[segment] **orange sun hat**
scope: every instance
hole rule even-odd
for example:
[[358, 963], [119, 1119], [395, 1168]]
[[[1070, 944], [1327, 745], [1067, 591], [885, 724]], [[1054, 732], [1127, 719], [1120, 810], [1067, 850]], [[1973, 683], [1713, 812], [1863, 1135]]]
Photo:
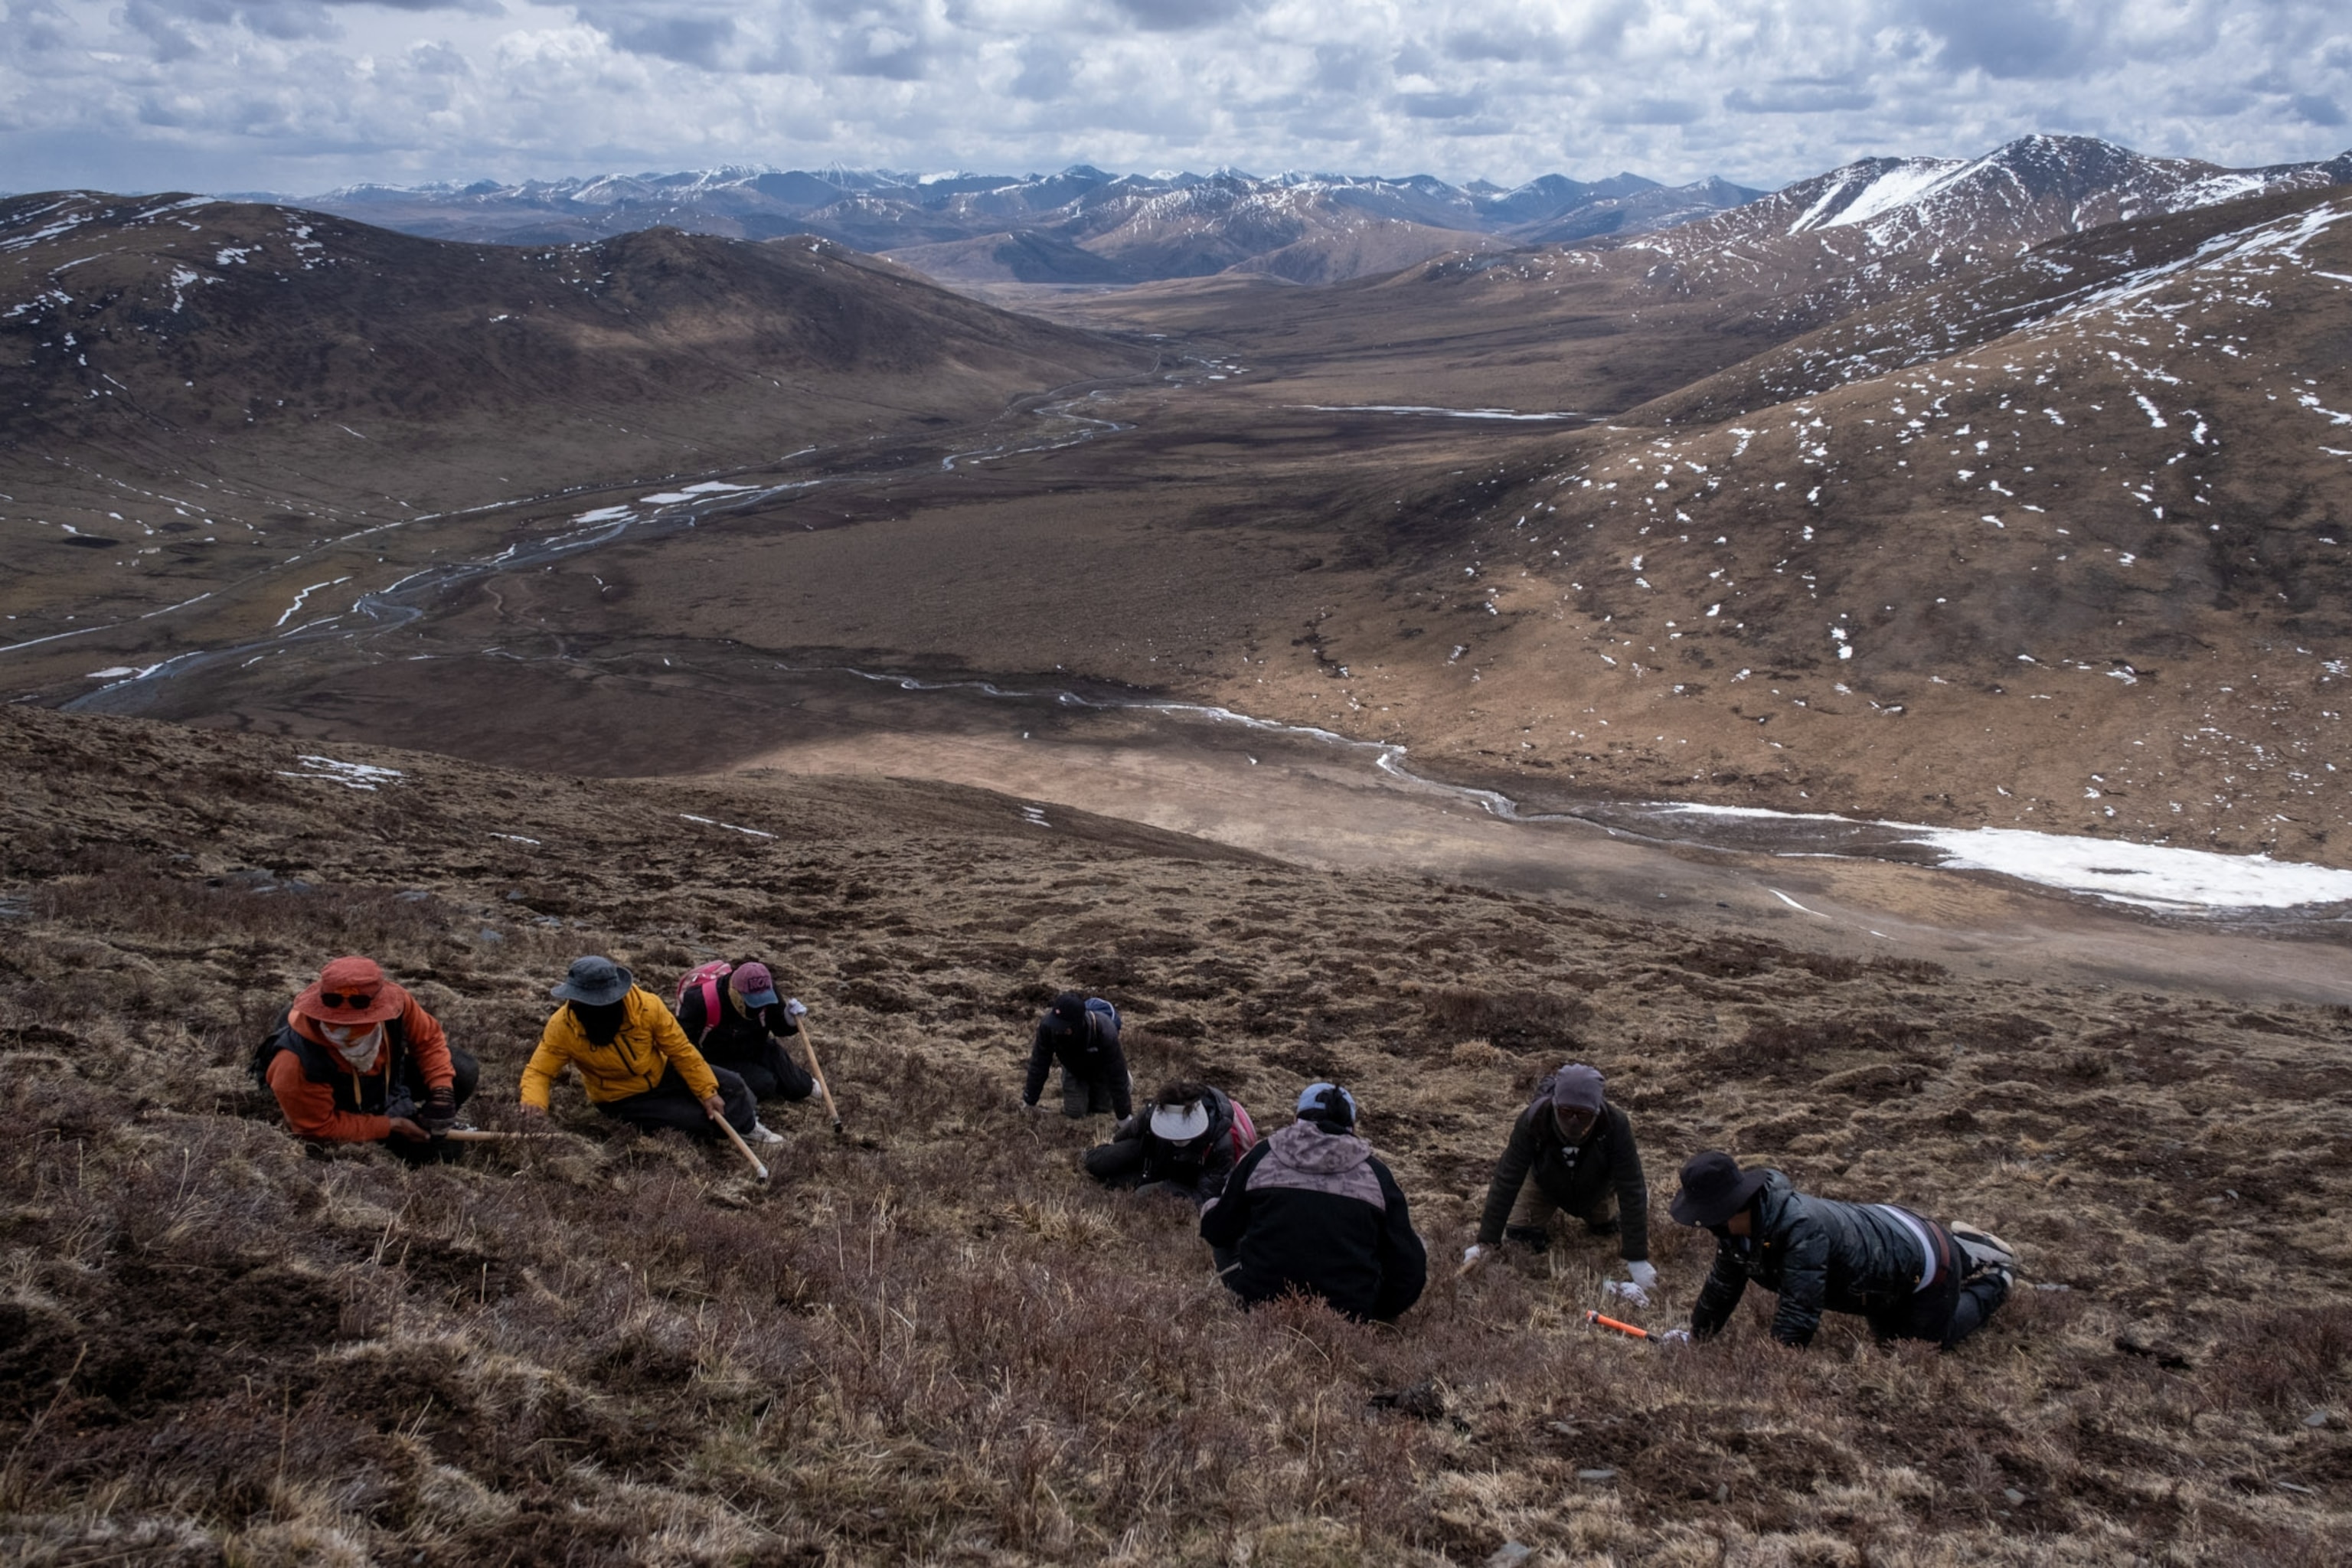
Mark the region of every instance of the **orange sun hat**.
[[407, 999], [404, 990], [389, 982], [376, 961], [360, 956], [345, 956], [333, 959], [323, 967], [317, 981], [302, 992], [292, 1004], [292, 1011], [324, 1023], [343, 1025], [382, 1023], [400, 1016]]

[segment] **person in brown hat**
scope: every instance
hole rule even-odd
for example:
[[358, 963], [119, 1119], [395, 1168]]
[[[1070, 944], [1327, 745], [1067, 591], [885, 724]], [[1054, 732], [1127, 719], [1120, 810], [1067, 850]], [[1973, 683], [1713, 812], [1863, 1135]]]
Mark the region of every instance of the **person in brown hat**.
[[1804, 1195], [1779, 1170], [1741, 1168], [1729, 1153], [1708, 1150], [1686, 1162], [1671, 1213], [1678, 1223], [1708, 1228], [1719, 1238], [1716, 1258], [1692, 1313], [1689, 1336], [1703, 1341], [1720, 1333], [1751, 1279], [1780, 1297], [1770, 1331], [1774, 1340], [1795, 1348], [1810, 1344], [1824, 1310], [1860, 1314], [1879, 1340], [1918, 1339], [1949, 1349], [1980, 1328], [2007, 1297], [2017, 1263], [2016, 1253], [1997, 1237], [1971, 1226], [1940, 1225], [1898, 1205], [1848, 1203]]
[[282, 1014], [254, 1058], [257, 1075], [275, 1096], [293, 1132], [320, 1142], [385, 1142], [403, 1154], [423, 1154], [456, 1124], [457, 1111], [476, 1088], [479, 1067], [474, 1056], [447, 1043], [442, 1026], [409, 993], [388, 979], [378, 963], [364, 956], [333, 959]]
[[1612, 1283], [1612, 1292], [1644, 1306], [1658, 1279], [1647, 1247], [1648, 1192], [1635, 1139], [1625, 1111], [1606, 1100], [1604, 1076], [1587, 1065], [1570, 1063], [1546, 1078], [1515, 1121], [1506, 1147], [1495, 1166], [1475, 1241], [1464, 1254], [1464, 1268], [1475, 1265], [1505, 1238], [1541, 1250], [1549, 1246], [1551, 1224], [1560, 1213], [1576, 1216], [1593, 1236], [1615, 1235], [1631, 1280]]

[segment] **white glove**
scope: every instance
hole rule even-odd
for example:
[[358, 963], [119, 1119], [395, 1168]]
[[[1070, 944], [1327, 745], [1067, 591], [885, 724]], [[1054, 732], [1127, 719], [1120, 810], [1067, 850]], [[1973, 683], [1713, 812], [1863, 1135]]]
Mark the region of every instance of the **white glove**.
[[1674, 1329], [1655, 1332], [1651, 1336], [1654, 1342], [1665, 1343], [1685, 1344], [1692, 1343], [1692, 1336], [1688, 1329]]
[[1485, 1256], [1485, 1248], [1480, 1245], [1473, 1244], [1465, 1250], [1462, 1260], [1465, 1267], [1475, 1264]]
[[1632, 1283], [1644, 1291], [1654, 1289], [1657, 1286], [1657, 1273], [1654, 1266], [1646, 1261], [1635, 1261], [1627, 1265]]
[[1606, 1280], [1604, 1284], [1604, 1293], [1628, 1301], [1637, 1306], [1646, 1307], [1650, 1305], [1649, 1297], [1639, 1283], [1628, 1281]]
[[796, 998], [787, 999], [785, 1006], [788, 1016], [796, 1018], [807, 1016], [809, 1012], [807, 1006]]

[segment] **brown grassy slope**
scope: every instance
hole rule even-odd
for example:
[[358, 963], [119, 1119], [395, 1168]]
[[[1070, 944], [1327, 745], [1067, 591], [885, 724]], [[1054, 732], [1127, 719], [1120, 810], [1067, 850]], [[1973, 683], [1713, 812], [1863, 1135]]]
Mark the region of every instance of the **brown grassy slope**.
[[[1480, 1561], [1512, 1539], [1554, 1561], [2327, 1562], [2352, 1520], [2342, 1078], [2352, 1026], [2335, 1012], [2007, 986], [1733, 942], [1452, 887], [1308, 874], [1080, 817], [1032, 827], [1001, 797], [870, 782], [587, 784], [383, 752], [340, 755], [403, 770], [371, 792], [319, 776], [290, 746], [9, 709], [0, 715], [1, 946], [0, 1535], [15, 1561], [554, 1563]], [[716, 1153], [616, 1136], [564, 1089], [554, 1142], [413, 1173], [370, 1154], [306, 1160], [265, 1116], [238, 1065], [272, 1008], [330, 952], [378, 952], [487, 1063], [479, 1115], [495, 1122], [565, 959], [613, 950], [658, 984], [700, 956], [751, 947], [773, 954], [813, 1017], [855, 1139], [835, 1143], [804, 1107], [774, 1118], [793, 1136], [764, 1193]], [[1748, 1310], [1724, 1347], [1659, 1355], [1577, 1327], [1606, 1261], [1584, 1244], [1455, 1283], [1447, 1275], [1508, 1113], [1538, 1070], [1570, 1054], [1602, 1065], [1645, 1138], [1672, 1321], [1696, 1286], [1705, 1248], [1664, 1225], [1673, 1165], [1707, 1142], [1775, 1160], [1816, 1191], [1904, 1200], [1995, 1225], [2027, 1249], [2032, 1289], [1957, 1356], [1872, 1351], [1840, 1324], [1808, 1355], [1774, 1351]], [[1062, 984], [1094, 986], [1126, 1008], [1139, 1078], [1203, 1070], [1276, 1122], [1304, 1078], [1335, 1073], [1357, 1087], [1439, 1266], [1429, 1298], [1391, 1335], [1293, 1309], [1238, 1316], [1209, 1281], [1187, 1215], [1093, 1191], [1068, 1165], [1086, 1131], [1009, 1110], [1027, 1020]]]
[[606, 483], [768, 463], [802, 449], [926, 435], [990, 420], [1024, 393], [1149, 367], [1150, 354], [992, 310], [877, 261], [807, 238], [761, 245], [655, 229], [586, 246], [530, 249], [434, 242], [296, 209], [164, 197], [129, 199], [66, 192], [0, 202], [0, 534], [15, 568], [8, 608], [93, 617], [177, 602], [357, 530]]
[[1633, 252], [1549, 251], [1448, 256], [1391, 275], [1314, 289], [1287, 288], [1240, 277], [1064, 296], [1005, 287], [984, 291], [1007, 306], [1084, 326], [1171, 334], [1194, 351], [1219, 353], [1278, 379], [1264, 395], [1288, 405], [1403, 404], [1597, 414], [1620, 411], [1715, 374], [1819, 322], [1770, 321], [1770, 280], [1696, 297]]
[[2352, 468], [2340, 422], [2352, 402], [2339, 345], [2352, 331], [2352, 197], [2246, 205], [2234, 229], [2157, 247], [2157, 260], [1994, 340], [1754, 412], [1591, 431], [1486, 478], [1446, 512], [1419, 504], [1399, 512], [1394, 534], [1426, 561], [1320, 626], [1323, 654], [1353, 673], [1298, 672], [1289, 702], [1388, 704], [1395, 733], [1460, 765], [1581, 790], [1656, 792], [1743, 804], [2127, 837], [2344, 863], [2352, 813], [2337, 758], [2352, 605]]

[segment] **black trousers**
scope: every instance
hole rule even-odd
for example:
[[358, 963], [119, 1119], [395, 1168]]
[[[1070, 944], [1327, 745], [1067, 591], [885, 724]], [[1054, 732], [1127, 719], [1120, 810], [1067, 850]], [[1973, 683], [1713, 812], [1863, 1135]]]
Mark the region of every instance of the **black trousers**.
[[731, 1053], [722, 1056], [705, 1052], [706, 1059], [715, 1068], [724, 1067], [741, 1078], [756, 1100], [806, 1100], [814, 1091], [814, 1078], [793, 1059], [781, 1040], [772, 1036], [765, 1037], [761, 1046], [747, 1053]]
[[[597, 1103], [597, 1110], [604, 1114], [625, 1121], [647, 1133], [667, 1129], [680, 1131], [698, 1137], [715, 1139], [723, 1136], [708, 1116], [701, 1103], [672, 1064], [654, 1089], [623, 1099]], [[734, 1070], [713, 1066], [727, 1120], [739, 1133], [748, 1133], [756, 1122], [756, 1101], [744, 1079]]]
[[1113, 1187], [1133, 1188], [1140, 1183], [1146, 1154], [1145, 1143], [1139, 1138], [1108, 1142], [1087, 1150], [1081, 1157], [1085, 1169], [1099, 1182]]
[[1060, 1069], [1060, 1090], [1064, 1116], [1072, 1119], [1081, 1119], [1098, 1114], [1118, 1115], [1117, 1101], [1113, 1085], [1108, 1079], [1089, 1079], [1076, 1077], [1066, 1067]]
[[1086, 1151], [1080, 1159], [1087, 1173], [1107, 1186], [1146, 1194], [1162, 1194], [1185, 1199], [1198, 1208], [1206, 1203], [1196, 1183], [1165, 1177], [1149, 1181], [1145, 1179], [1149, 1155], [1147, 1142], [1141, 1138], [1112, 1141]]
[[2006, 1298], [2010, 1288], [2000, 1275], [1989, 1270], [1963, 1279], [1968, 1258], [1941, 1225], [1920, 1219], [1937, 1254], [1937, 1274], [1928, 1288], [1865, 1315], [1873, 1332], [1880, 1340], [1904, 1339], [1930, 1342], [1948, 1350], [1981, 1328]]

